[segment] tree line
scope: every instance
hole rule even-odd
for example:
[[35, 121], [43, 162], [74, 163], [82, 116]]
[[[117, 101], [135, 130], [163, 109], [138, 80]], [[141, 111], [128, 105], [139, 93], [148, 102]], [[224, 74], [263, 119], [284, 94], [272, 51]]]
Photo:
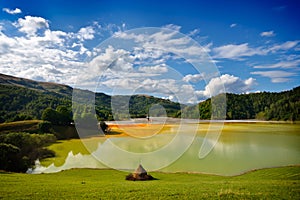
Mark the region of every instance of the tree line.
[[[60, 115], [56, 122], [64, 124], [68, 120], [69, 122], [68, 116], [73, 115], [72, 110], [77, 109], [76, 106], [72, 108], [72, 96], [68, 95], [73, 91], [68, 91], [67, 95], [58, 94], [54, 92], [45, 92], [45, 91], [29, 89], [25, 87], [21, 87], [13, 85], [0, 85], [0, 123], [33, 119], [42, 119], [42, 116], [45, 109], [48, 109], [48, 115]], [[131, 118], [144, 117], [148, 116], [148, 111], [151, 106], [155, 104], [160, 104], [165, 108], [168, 116], [171, 117], [176, 117], [177, 113], [180, 109], [180, 104], [151, 96], [139, 95], [134, 95], [132, 96], [123, 96], [129, 100], [128, 104], [130, 116]], [[111, 105], [111, 96], [101, 93], [95, 93], [95, 108], [96, 116], [99, 121], [106, 121], [118, 119], [121, 119], [125, 116], [119, 115], [113, 116]], [[65, 107], [63, 116], [55, 112], [62, 108], [61, 106]], [[81, 110], [75, 113], [85, 114], [89, 113]], [[61, 121], [61, 117], [67, 120], [65, 121]], [[80, 109], [90, 109], [81, 107]], [[72, 116], [76, 118], [81, 116]], [[123, 107], [127, 105], [119, 105]], [[51, 114], [51, 109], [54, 110]]]
[[[145, 118], [149, 113], [149, 109], [156, 104], [163, 106], [168, 117], [181, 117], [190, 118], [211, 119], [212, 115], [211, 106], [211, 100], [218, 101], [218, 96], [210, 98], [196, 105], [190, 106], [184, 105], [164, 99], [144, 95], [122, 96], [120, 98], [118, 109], [129, 107], [129, 113], [113, 113], [111, 106], [112, 97], [102, 93], [95, 93], [95, 108], [89, 108], [80, 106], [72, 108], [72, 100], [70, 95], [73, 91], [68, 91], [65, 95], [49, 91], [48, 92], [30, 89], [13, 85], [0, 85], [0, 123], [5, 122], [17, 121], [31, 119], [42, 119], [43, 111], [48, 109], [48, 118], [52, 115], [58, 116], [52, 122], [62, 125], [69, 123], [72, 119], [82, 117], [89, 114], [88, 110], [94, 109], [96, 117], [98, 121], [118, 120], [125, 118]], [[266, 92], [246, 94], [226, 94], [226, 108], [225, 119], [251, 119], [274, 120], [300, 120], [299, 113], [300, 104], [299, 95], [300, 86], [289, 91], [277, 93]], [[213, 113], [218, 112], [218, 108], [216, 108]], [[126, 100], [123, 103], [122, 99]], [[181, 112], [184, 108], [184, 113]], [[75, 109], [75, 113], [72, 112]]]
[[[289, 91], [286, 91], [278, 93], [266, 92], [246, 94], [226, 94], [226, 119], [231, 120], [249, 119], [272, 120], [279, 120], [300, 121], [300, 87], [297, 87]], [[207, 100], [198, 104], [199, 108], [200, 115], [200, 119], [210, 119], [211, 115], [211, 98]], [[212, 98], [218, 99], [218, 96]]]

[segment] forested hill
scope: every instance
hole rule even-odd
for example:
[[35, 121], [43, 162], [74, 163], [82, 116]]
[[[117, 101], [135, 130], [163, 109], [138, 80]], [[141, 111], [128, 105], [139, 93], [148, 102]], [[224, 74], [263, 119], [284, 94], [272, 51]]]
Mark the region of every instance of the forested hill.
[[[73, 89], [68, 86], [60, 84], [41, 82], [0, 74], [0, 122], [24, 120], [29, 119], [40, 119], [44, 110], [49, 107], [55, 110], [59, 105], [67, 107], [71, 112], [72, 100], [72, 95]], [[278, 93], [273, 93], [267, 92], [247, 94], [226, 94], [227, 104], [226, 119], [251, 119], [274, 120], [300, 120], [300, 86], [291, 90]], [[179, 103], [175, 103], [168, 100], [145, 95], [134, 95], [130, 97], [123, 95], [124, 99], [129, 99], [129, 110], [130, 116], [134, 118], [139, 117], [145, 117], [148, 113], [149, 108], [155, 104], [159, 104], [165, 108], [169, 117], [180, 117], [180, 111], [181, 107]], [[113, 120], [111, 108], [111, 96], [101, 93], [95, 93], [95, 99], [97, 116], [99, 120]], [[201, 119], [211, 119], [211, 98], [198, 104]], [[188, 109], [188, 115], [182, 117], [187, 117], [194, 118], [193, 113], [194, 110], [192, 106], [188, 106], [182, 105], [183, 109]], [[123, 116], [114, 116], [115, 119], [119, 119]]]
[[[250, 119], [273, 120], [281, 120], [300, 121], [300, 86], [291, 90], [278, 93], [264, 92], [260, 93], [242, 94], [226, 94], [226, 101], [227, 106], [226, 119]], [[206, 101], [199, 103], [200, 114], [200, 118], [205, 119], [210, 119], [211, 105], [211, 99], [206, 100]]]
[[[30, 119], [41, 119], [43, 111], [47, 108], [51, 108], [55, 110], [59, 105], [67, 107], [71, 112], [73, 88], [65, 85], [53, 83], [41, 82], [0, 74], [0, 123], [3, 122], [16, 121]], [[151, 96], [141, 95], [134, 95], [130, 97], [123, 96], [129, 100], [129, 106], [131, 117], [146, 117], [149, 107], [155, 104], [159, 104], [165, 107], [169, 117], [176, 117], [180, 109], [180, 105], [171, 101]], [[96, 112], [99, 120], [113, 120], [111, 109], [111, 96], [101, 93], [96, 93], [95, 96]], [[113, 116], [117, 118], [122, 116]]]
[[2, 74], [0, 72], [0, 85], [13, 86], [20, 87], [48, 94], [61, 97], [65, 96], [69, 96], [69, 98], [72, 94], [72, 87], [65, 85], [55, 83], [43, 82], [34, 81], [29, 79], [21, 78], [16, 77]]

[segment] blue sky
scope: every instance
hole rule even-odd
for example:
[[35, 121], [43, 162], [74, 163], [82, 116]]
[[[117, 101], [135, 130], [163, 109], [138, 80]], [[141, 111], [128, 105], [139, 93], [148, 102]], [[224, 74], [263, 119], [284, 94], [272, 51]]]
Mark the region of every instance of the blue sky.
[[[299, 24], [300, 14], [298, 1], [279, 0], [267, 1], [160, 1], [75, 1], [66, 1], [0, 0], [0, 73], [23, 77], [41, 81], [49, 81], [67, 84], [78, 87], [93, 89], [97, 84], [97, 90], [110, 94], [118, 92], [123, 93], [146, 93], [175, 100], [178, 93], [192, 93], [193, 97], [183, 100], [190, 103], [199, 101], [224, 91], [236, 93], [244, 93], [262, 91], [277, 91], [288, 90], [300, 85], [299, 77], [300, 73], [300, 31]], [[128, 40], [131, 35], [126, 31], [145, 27], [167, 28], [185, 35], [199, 43], [205, 50], [209, 56], [210, 60], [215, 66], [215, 74], [208, 77], [204, 69], [194, 70], [190, 63], [182, 61], [172, 54], [160, 54], [158, 50], [151, 53], [157, 57], [150, 56], [149, 52], [127, 52], [123, 48], [112, 45], [101, 46], [101, 42], [111, 37], [120, 38]], [[173, 38], [166, 37], [167, 31], [156, 29], [161, 37], [156, 42], [164, 40], [161, 44]], [[116, 66], [109, 69], [102, 66], [111, 64], [117, 58], [122, 61], [114, 62]], [[144, 62], [139, 59], [143, 54]], [[78, 83], [78, 77], [83, 79]], [[164, 92], [166, 88], [171, 91]]]

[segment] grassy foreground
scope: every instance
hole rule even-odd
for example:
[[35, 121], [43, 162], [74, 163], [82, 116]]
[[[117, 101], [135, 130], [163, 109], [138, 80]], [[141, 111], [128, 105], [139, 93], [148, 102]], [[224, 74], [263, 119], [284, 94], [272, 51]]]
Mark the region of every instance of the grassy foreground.
[[126, 172], [110, 170], [75, 169], [52, 174], [45, 174], [35, 175], [0, 172], [0, 199], [300, 199], [300, 166], [295, 167], [286, 167], [260, 170], [251, 172], [240, 176], [230, 177], [225, 177], [209, 175], [179, 173], [171, 174], [155, 172], [150, 174], [160, 180], [140, 182], [125, 181]]

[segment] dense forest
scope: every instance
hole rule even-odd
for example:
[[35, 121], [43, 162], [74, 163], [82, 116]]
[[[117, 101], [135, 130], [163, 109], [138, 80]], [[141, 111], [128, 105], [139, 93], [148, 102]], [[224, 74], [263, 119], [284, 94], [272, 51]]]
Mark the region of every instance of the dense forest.
[[[247, 119], [274, 120], [279, 120], [300, 121], [300, 86], [291, 90], [278, 93], [272, 93], [268, 92], [245, 94], [226, 94], [226, 119], [230, 120]], [[200, 112], [200, 119], [210, 119], [211, 105], [211, 98], [205, 101], [198, 104]]]
[[[51, 109], [55, 111], [64, 112], [65, 118], [70, 121], [70, 118], [66, 117], [67, 113], [72, 116], [72, 94], [73, 90], [71, 87], [59, 84], [39, 82], [0, 74], [0, 122], [7, 122], [31, 119], [42, 119], [43, 112], [47, 109]], [[121, 96], [111, 96], [101, 93], [95, 93], [95, 112], [96, 116], [99, 121], [108, 120], [118, 120], [129, 117], [136, 118], [146, 117], [149, 113], [149, 109], [159, 105], [165, 108], [167, 116], [172, 117], [179, 117], [207, 119], [211, 119], [211, 98], [196, 105], [192, 106], [183, 105], [163, 99], [145, 95]], [[273, 120], [292, 120], [290, 121], [300, 120], [300, 86], [291, 90], [278, 93], [273, 93], [267, 92], [247, 94], [226, 94], [226, 119], [250, 119]], [[129, 116], [122, 113], [114, 112], [111, 107], [112, 98], [118, 98], [119, 103], [117, 106], [119, 110], [129, 108]], [[80, 118], [93, 108], [75, 107], [77, 112], [73, 114], [73, 118]], [[153, 112], [158, 116], [163, 113], [154, 110]], [[218, 95], [212, 99], [214, 100], [218, 99]], [[199, 110], [200, 115], [196, 116]], [[182, 108], [184, 112], [181, 112]]]

